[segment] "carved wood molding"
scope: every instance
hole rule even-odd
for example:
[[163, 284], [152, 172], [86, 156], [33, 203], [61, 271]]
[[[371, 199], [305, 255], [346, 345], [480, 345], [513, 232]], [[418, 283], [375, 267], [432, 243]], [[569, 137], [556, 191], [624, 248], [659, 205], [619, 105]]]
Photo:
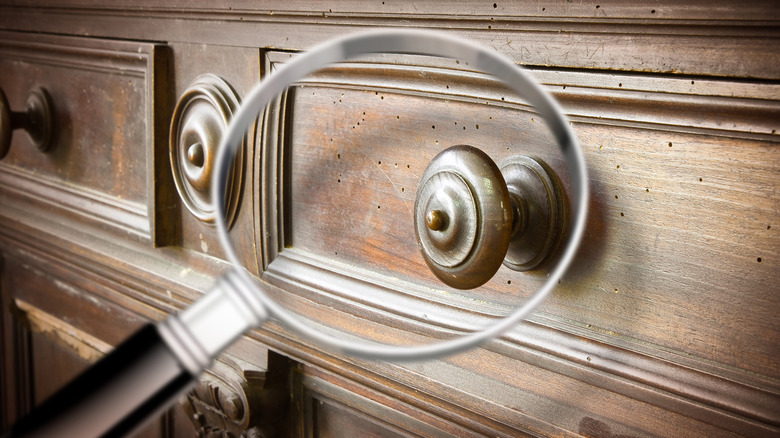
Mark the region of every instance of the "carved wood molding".
[[[0, 229], [0, 237], [5, 253], [12, 257], [15, 263], [22, 263], [35, 274], [59, 279], [62, 285], [72, 284], [76, 287], [65, 290], [87, 290], [99, 300], [118, 305], [136, 315], [137, 322], [161, 319], [167, 314], [184, 308], [212, 285], [214, 278], [220, 275], [225, 266], [214, 263], [214, 259], [194, 253], [190, 255], [178, 253], [166, 255], [164, 250], [149, 252], [145, 244], [122, 241], [90, 240], [91, 245], [87, 248], [82, 246], [88, 234], [61, 232], [53, 234], [41, 233], [40, 228], [55, 232], [61, 230], [49, 227], [49, 222], [37, 222], [47, 218], [39, 217], [27, 222], [18, 220], [6, 222]], [[106, 319], [100, 323], [112, 324], [116, 322]], [[133, 264], [129, 266], [127, 260], [132, 260]], [[12, 215], [11, 218], [25, 217]]]
[[[728, 415], [713, 420], [712, 407], [775, 425], [780, 425], [780, 416], [771, 408], [780, 402], [780, 388], [770, 380], [757, 376], [753, 378], [693, 359], [685, 360], [656, 348], [635, 343], [614, 344], [614, 338], [594, 339], [593, 335], [583, 332], [573, 333], [556, 326], [560, 324], [538, 313], [496, 342], [487, 343], [484, 348], [529, 363], [671, 409], [677, 409], [692, 417], [716, 423], [721, 420], [725, 428], [735, 419]], [[297, 311], [302, 309], [300, 299], [314, 302], [325, 308], [334, 308], [366, 320], [375, 319], [377, 314], [384, 315], [382, 324], [397, 330], [420, 335], [429, 342], [470, 332], [483, 327], [496, 317], [490, 313], [421, 298], [427, 295], [412, 284], [403, 284], [402, 290], [381, 286], [382, 278], [369, 276], [348, 271], [334, 272], [333, 266], [310, 258], [305, 254], [289, 249], [281, 254], [265, 274], [268, 279], [300, 297], [274, 296], [277, 301]], [[442, 316], [447, 319], [422, 318], [421, 314]]]
[[[428, 2], [424, 5], [407, 2], [388, 2], [386, 6], [355, 2], [318, 8], [305, 2], [281, 2], [263, 4], [262, 10], [252, 3], [217, 9], [211, 3], [171, 5], [148, 4], [127, 6], [76, 5], [40, 3], [14, 7], [13, 13], [0, 14], [14, 19], [2, 23], [5, 28], [54, 32], [81, 32], [87, 35], [132, 38], [132, 29], [142, 29], [147, 37], [164, 41], [186, 40], [205, 43], [256, 46], [258, 37], [248, 26], [256, 22], [274, 30], [263, 34], [264, 46], [299, 50], [341, 33], [350, 26], [411, 26], [455, 31], [490, 45], [524, 64], [709, 75], [733, 75], [777, 79], [777, 52], [773, 50], [779, 16], [773, 9], [762, 4], [748, 5], [720, 2], [704, 7], [695, 2], [659, 4], [648, 6], [624, 1], [605, 5], [595, 1], [578, 4], [542, 5], [510, 2], [474, 3]], [[653, 57], [633, 55], [633, 53], [653, 53]]]
[[195, 389], [188, 394], [182, 405], [192, 420], [200, 437], [239, 437], [256, 438], [277, 436], [285, 426], [284, 418], [289, 402], [287, 375], [289, 367], [287, 360], [272, 354], [268, 364], [269, 368], [263, 368], [249, 363], [224, 353], [200, 379]]
[[[596, 71], [572, 71], [564, 69], [529, 67], [528, 72], [558, 100], [566, 114], [574, 121], [615, 126], [663, 130], [667, 132], [687, 132], [780, 142], [780, 137], [772, 134], [778, 129], [777, 121], [780, 116], [780, 85], [758, 81], [668, 76], [644, 76]], [[453, 61], [420, 56], [380, 55], [362, 58], [359, 62], [342, 63], [311, 75], [299, 83], [309, 88], [327, 87], [399, 93], [403, 95], [428, 96], [439, 99], [467, 101], [503, 108], [525, 109], [534, 112], [522, 99], [489, 75], [473, 71], [466, 65], [457, 64]], [[290, 59], [291, 53], [270, 51], [265, 53], [266, 71]]]

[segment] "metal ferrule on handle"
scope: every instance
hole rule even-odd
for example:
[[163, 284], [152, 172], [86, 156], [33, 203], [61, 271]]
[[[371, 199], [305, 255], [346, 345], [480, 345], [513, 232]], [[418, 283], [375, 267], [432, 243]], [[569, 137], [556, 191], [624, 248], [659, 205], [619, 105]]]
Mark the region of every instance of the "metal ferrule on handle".
[[251, 288], [245, 284], [235, 270], [231, 270], [219, 279], [212, 290], [181, 313], [171, 316], [157, 327], [161, 335], [183, 365], [194, 375], [198, 375], [212, 363], [213, 359], [246, 331], [257, 326], [268, 317], [267, 313]]

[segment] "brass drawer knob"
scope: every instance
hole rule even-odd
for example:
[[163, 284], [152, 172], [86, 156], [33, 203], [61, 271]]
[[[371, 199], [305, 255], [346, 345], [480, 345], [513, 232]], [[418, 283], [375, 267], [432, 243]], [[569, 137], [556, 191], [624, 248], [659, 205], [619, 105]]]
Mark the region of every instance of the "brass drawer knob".
[[553, 252], [561, 237], [565, 218], [563, 190], [554, 172], [540, 159], [522, 155], [513, 156], [499, 166], [486, 154], [473, 146], [459, 145], [446, 149], [433, 159], [422, 176], [415, 203], [415, 229], [425, 261], [437, 277], [450, 286], [461, 289], [475, 288], [487, 282], [497, 271], [502, 263], [513, 270], [524, 271], [536, 268]]
[[0, 159], [4, 158], [10, 148], [13, 130], [24, 129], [39, 151], [45, 152], [49, 151], [54, 143], [53, 126], [53, 106], [48, 92], [43, 87], [38, 87], [29, 92], [24, 111], [18, 112], [12, 111], [4, 93], [0, 88]]

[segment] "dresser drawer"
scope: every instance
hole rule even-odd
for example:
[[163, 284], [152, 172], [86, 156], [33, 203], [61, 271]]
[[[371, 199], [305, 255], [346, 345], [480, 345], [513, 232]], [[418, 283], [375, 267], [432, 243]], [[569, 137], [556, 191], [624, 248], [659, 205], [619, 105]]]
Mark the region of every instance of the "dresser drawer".
[[19, 130], [15, 131], [8, 154], [0, 163], [0, 174], [6, 206], [14, 205], [21, 209], [58, 216], [66, 221], [110, 231], [122, 237], [152, 243], [161, 243], [163, 204], [172, 200], [165, 198], [170, 185], [163, 177], [169, 174], [166, 156], [156, 157], [156, 151], [165, 152], [169, 114], [166, 83], [168, 70], [165, 47], [150, 43], [20, 34], [4, 32], [0, 37], [0, 67], [3, 73], [0, 83], [13, 111], [23, 110], [29, 90], [41, 87], [50, 95], [53, 108], [53, 143], [47, 152], [38, 152], [27, 134]]
[[[688, 434], [707, 434], [678, 413], [737, 431], [745, 424], [709, 411], [713, 407], [776, 425], [780, 419], [770, 407], [780, 400], [776, 379], [780, 374], [774, 355], [779, 327], [773, 312], [780, 303], [776, 282], [779, 241], [776, 231], [778, 141], [774, 131], [780, 112], [778, 86], [716, 79], [658, 78], [539, 69], [532, 72], [563, 105], [581, 141], [589, 171], [591, 203], [585, 239], [573, 266], [541, 309], [498, 344], [486, 347], [499, 355], [473, 362], [459, 356], [435, 367], [408, 367], [473, 394], [512, 393], [502, 402], [511, 418], [515, 405], [530, 416], [544, 421], [546, 414], [531, 407], [537, 397], [557, 399], [566, 396], [554, 388], [527, 386], [525, 381], [503, 371], [518, 365], [507, 358], [524, 358], [523, 374], [546, 381], [554, 371], [609, 391], [592, 397], [633, 394], [630, 403], [649, 403], [638, 411], [667, 410], [671, 412], [613, 418], [606, 423], [624, 425], [628, 432], [657, 429], [650, 416], [668, 415], [666, 421]], [[325, 328], [392, 344], [432, 342], [479, 329], [516, 308], [540, 286], [557, 262], [556, 255], [537, 269], [520, 273], [504, 267], [483, 287], [464, 291], [445, 286], [428, 270], [415, 235], [414, 208], [421, 177], [428, 163], [444, 148], [461, 143], [478, 147], [498, 163], [517, 153], [541, 158], [559, 176], [568, 199], [573, 185], [557, 145], [541, 117], [499, 83], [456, 61], [384, 56], [344, 64], [316, 73], [289, 91], [266, 112], [258, 178], [262, 270], [267, 278], [289, 292], [275, 297], [291, 309]], [[566, 418], [606, 419], [618, 414], [613, 403], [594, 403], [590, 397], [581, 404], [573, 400]], [[641, 396], [622, 383], [601, 381], [603, 373], [645, 385]], [[290, 55], [271, 51], [265, 55], [269, 69]], [[457, 377], [464, 368], [481, 383], [478, 388]], [[697, 407], [681, 407], [692, 399]]]

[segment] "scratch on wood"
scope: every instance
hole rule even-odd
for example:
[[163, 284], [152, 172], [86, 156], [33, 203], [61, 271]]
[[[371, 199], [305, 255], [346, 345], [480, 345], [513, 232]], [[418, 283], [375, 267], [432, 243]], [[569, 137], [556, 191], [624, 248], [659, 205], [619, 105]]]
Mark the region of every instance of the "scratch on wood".
[[[391, 184], [397, 193], [401, 191], [401, 190], [394, 182], [389, 176], [385, 170], [379, 165], [375, 166], [378, 168]], [[410, 214], [412, 214], [412, 210], [407, 201], [407, 200], [402, 198], [402, 200], [407, 209]]]

